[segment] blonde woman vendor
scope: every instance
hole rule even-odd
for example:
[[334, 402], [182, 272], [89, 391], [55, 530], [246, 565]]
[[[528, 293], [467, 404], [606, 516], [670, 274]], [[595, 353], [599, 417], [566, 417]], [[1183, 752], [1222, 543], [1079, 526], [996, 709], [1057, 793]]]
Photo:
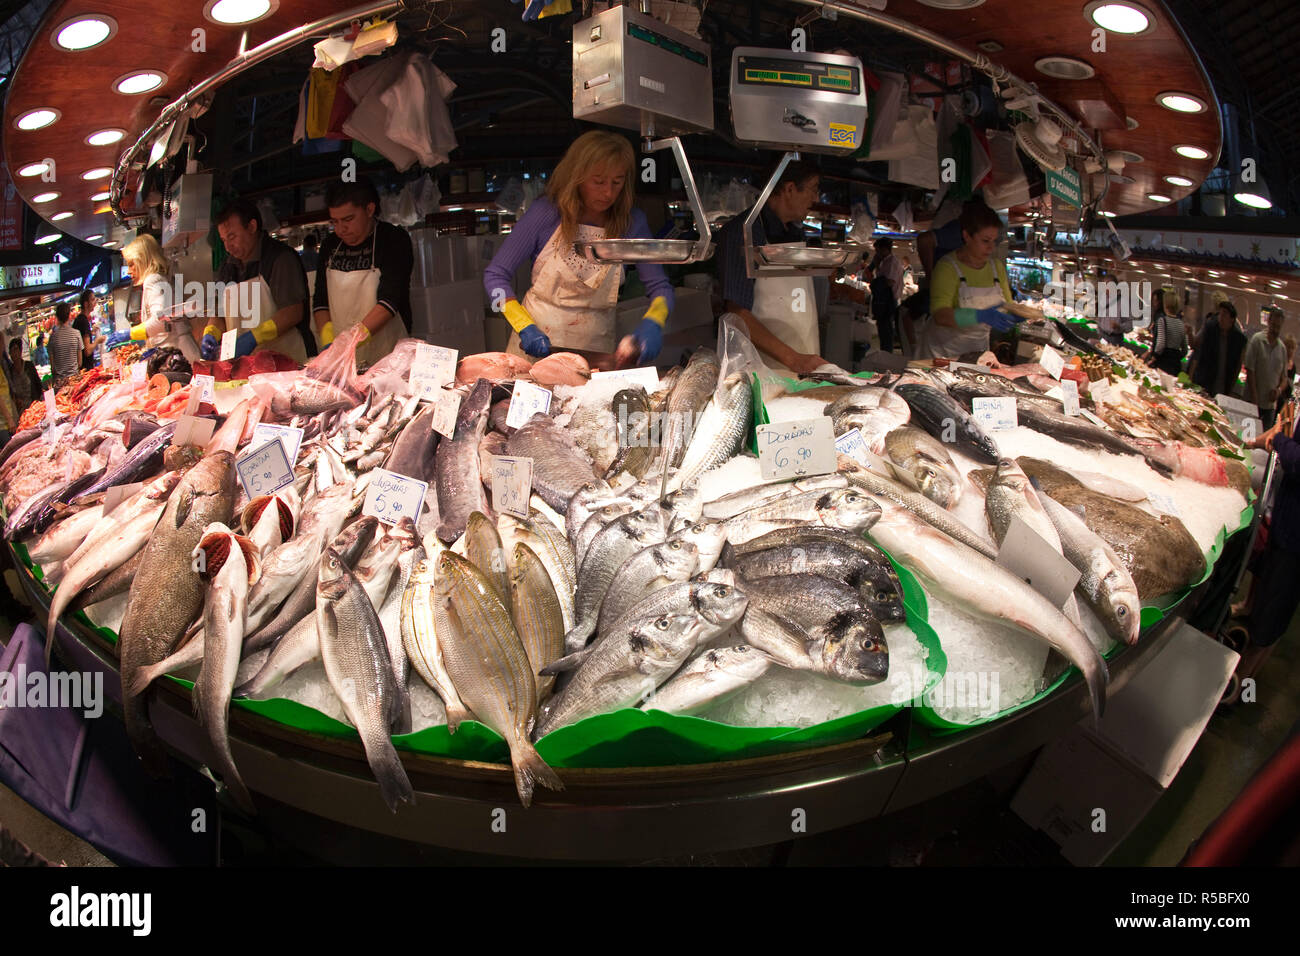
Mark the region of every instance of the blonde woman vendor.
[[1004, 333], [1014, 327], [1018, 319], [999, 308], [1013, 299], [1005, 266], [996, 260], [994, 252], [1004, 230], [1003, 222], [993, 210], [981, 203], [967, 203], [961, 214], [962, 246], [936, 263], [930, 289], [932, 318], [927, 335], [929, 356], [937, 358], [956, 358], [965, 353], [987, 351], [990, 344], [990, 328]]
[[172, 291], [168, 282], [170, 267], [157, 240], [151, 235], [145, 233], [132, 241], [121, 251], [133, 284], [141, 287], [141, 307], [136, 324], [127, 332], [115, 333], [107, 339], [110, 346], [128, 339], [145, 343], [146, 348], [173, 347], [179, 349], [188, 361], [194, 362], [200, 358], [200, 350], [194, 338], [190, 320], [180, 317], [171, 322], [165, 316], [172, 303]]
[[[513, 330], [508, 351], [541, 359], [554, 349], [590, 353], [617, 353], [617, 365], [651, 362], [661, 351], [664, 325], [673, 303], [672, 286], [660, 265], [643, 263], [636, 266], [652, 302], [633, 334], [616, 343], [616, 308], [623, 270], [620, 265], [599, 263], [580, 256], [574, 249], [574, 241], [607, 238], [652, 238], [645, 215], [633, 206], [634, 152], [625, 137], [606, 131], [590, 131], [573, 142], [553, 172], [545, 196], [535, 200], [509, 234], [485, 272], [484, 283], [491, 304], [503, 313]], [[516, 271], [526, 260], [532, 260], [532, 284], [520, 303], [511, 284]]]

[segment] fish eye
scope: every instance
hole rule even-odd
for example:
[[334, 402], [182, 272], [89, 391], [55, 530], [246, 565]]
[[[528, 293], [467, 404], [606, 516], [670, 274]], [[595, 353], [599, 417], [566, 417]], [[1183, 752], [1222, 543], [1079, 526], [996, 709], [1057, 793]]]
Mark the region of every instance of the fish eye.
[[891, 600], [893, 596], [891, 592], [881, 590], [877, 592], [876, 597], [877, 601], [885, 602]]
[[1116, 610], [1117, 617], [1123, 618], [1127, 616], [1128, 612], [1127, 608], [1123, 606], [1118, 606]]
[[876, 645], [874, 640], [870, 638], [867, 638], [862, 641], [861, 646], [864, 651], [871, 651], [875, 650]]
[[667, 630], [669, 626], [669, 619], [666, 617], [661, 617], [655, 621], [655, 627], [660, 630]]

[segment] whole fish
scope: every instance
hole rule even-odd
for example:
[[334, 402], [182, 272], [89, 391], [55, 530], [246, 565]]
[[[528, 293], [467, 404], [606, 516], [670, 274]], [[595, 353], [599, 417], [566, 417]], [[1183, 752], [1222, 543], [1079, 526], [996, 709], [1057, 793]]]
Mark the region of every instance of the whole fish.
[[416, 565], [426, 557], [426, 552], [421, 543], [417, 541], [404, 547], [397, 559], [397, 567], [387, 592], [377, 610], [391, 654], [395, 661], [395, 670], [399, 680], [405, 684], [409, 678], [410, 661], [404, 646], [401, 627], [402, 600]]
[[739, 544], [773, 530], [804, 525], [818, 525], [861, 533], [866, 532], [880, 516], [880, 509], [874, 500], [852, 488], [799, 492], [770, 501], [725, 521], [728, 541]]
[[698, 549], [694, 543], [678, 538], [670, 538], [662, 543], [645, 548], [625, 560], [614, 576], [600, 606], [598, 617], [597, 634], [603, 633], [603, 628], [611, 625], [642, 598], [664, 587], [685, 582], [698, 571]]
[[466, 545], [466, 556], [483, 574], [496, 591], [499, 598], [504, 602], [508, 601], [510, 592], [508, 564], [501, 537], [495, 524], [482, 513], [475, 511], [469, 516], [464, 538]]
[[132, 585], [119, 634], [124, 713], [127, 730], [138, 753], [155, 769], [161, 762], [143, 696], [129, 691], [139, 669], [167, 658], [202, 608], [205, 587], [193, 567], [193, 553], [206, 527], [215, 522], [230, 524], [235, 496], [234, 456], [225, 451], [206, 456], [180, 480], [146, 545], [135, 580]]
[[936, 388], [918, 384], [903, 384], [896, 386], [895, 391], [906, 400], [912, 411], [912, 421], [941, 442], [950, 443], [973, 459], [984, 464], [995, 465], [1000, 457], [995, 441], [958, 402]]
[[962, 478], [945, 446], [923, 430], [909, 426], [890, 431], [885, 437], [885, 450], [894, 467], [894, 472], [901, 482], [918, 491], [944, 509], [950, 509], [959, 500], [963, 485]]
[[311, 416], [329, 411], [354, 408], [366, 398], [348, 387], [304, 374], [295, 378], [288, 398], [287, 409], [275, 403], [272, 410], [282, 419], [290, 414]]
[[143, 548], [117, 568], [107, 574], [94, 585], [82, 591], [69, 606], [72, 611], [80, 611], [92, 605], [128, 591], [138, 569], [139, 562], [143, 553]]
[[67, 507], [72, 499], [78, 497], [81, 491], [96, 481], [103, 473], [103, 469], [89, 472], [64, 484], [57, 494], [50, 498], [25, 521], [15, 528], [15, 535], [35, 534], [43, 534]]
[[660, 454], [659, 471], [661, 476], [660, 497], [666, 496], [669, 473], [680, 464], [704, 407], [716, 390], [720, 367], [717, 355], [711, 349], [701, 348], [692, 354], [685, 369], [680, 373], [669, 394], [662, 415], [660, 430], [663, 446]]
[[728, 519], [765, 503], [797, 492], [846, 488], [849, 483], [847, 478], [838, 474], [829, 474], [799, 479], [789, 482], [774, 482], [740, 490], [703, 504], [702, 517], [710, 519]]
[[95, 505], [71, 513], [48, 529], [37, 541], [28, 548], [28, 554], [32, 561], [38, 564], [44, 564], [62, 560], [70, 556], [102, 520], [103, 509], [102, 505]]
[[713, 568], [720, 559], [722, 551], [726, 544], [726, 525], [721, 521], [704, 520], [691, 524], [671, 534], [668, 540], [680, 540], [689, 542], [696, 547], [698, 554], [698, 565], [696, 574], [705, 573]]
[[302, 505], [301, 498], [292, 484], [270, 495], [256, 497], [245, 506], [240, 517], [240, 524], [245, 536], [256, 545], [260, 556], [265, 555], [284, 542], [292, 538]]
[[559, 529], [541, 517], [522, 519], [504, 513], [498, 517], [498, 529], [506, 555], [516, 555], [516, 545], [525, 544], [538, 557], [550, 578], [559, 602], [566, 632], [574, 623], [574, 600], [577, 578], [576, 558], [572, 547]]
[[426, 559], [417, 562], [402, 597], [401, 630], [403, 644], [412, 665], [429, 686], [433, 688], [443, 700], [446, 710], [448, 732], [454, 734], [461, 721], [472, 717], [458, 695], [443, 662], [441, 640], [450, 638], [450, 627], [446, 609], [435, 600], [436, 562], [431, 553]]
[[[412, 518], [407, 517], [402, 519], [377, 538], [350, 569], [359, 582], [370, 603], [377, 613], [382, 606], [398, 567], [400, 556], [419, 545]], [[409, 664], [399, 633], [389, 636], [385, 630], [384, 636], [388, 649], [388, 658], [402, 696], [402, 711], [394, 732], [405, 733], [410, 732], [411, 720], [409, 697], [406, 692]]]
[[693, 715], [726, 698], [755, 681], [771, 668], [773, 661], [762, 652], [747, 644], [738, 644], [724, 647], [706, 649], [690, 660], [660, 688], [643, 703], [643, 709], [652, 709], [673, 714]]
[[968, 612], [984, 618], [1010, 624], [1047, 643], [1080, 669], [1089, 688], [1095, 715], [1099, 720], [1104, 707], [1105, 689], [1108, 677], [1106, 665], [1085, 634], [1046, 599], [1019, 578], [987, 558], [933, 528], [904, 508], [884, 498], [882, 518], [871, 531], [871, 537], [895, 559], [919, 576], [929, 586], [946, 594]]
[[537, 715], [537, 690], [529, 658], [508, 612], [479, 572], [466, 560], [446, 550], [438, 557], [438, 575], [434, 586], [435, 600], [443, 604], [449, 625], [447, 634], [438, 634], [444, 665], [460, 697], [479, 721], [503, 736], [509, 748], [517, 792], [524, 807], [530, 806], [536, 783], [554, 790], [564, 789], [561, 780], [539, 755], [530, 740]]
[[650, 400], [643, 387], [624, 388], [616, 393], [610, 404], [617, 424], [619, 449], [615, 458], [604, 476], [607, 480], [626, 473], [637, 479], [643, 478], [653, 462], [655, 451], [651, 438], [651, 423]]
[[41, 436], [43, 430], [39, 428], [30, 428], [17, 431], [3, 447], [0, 451], [0, 466], [7, 462], [18, 450], [33, 442]]
[[888, 651], [881, 624], [869, 611], [855, 589], [819, 575], [805, 573], [744, 580], [743, 586], [750, 603], [740, 629], [746, 641], [785, 667], [816, 672], [853, 685], [882, 682], [888, 675]]
[[251, 796], [238, 772], [231, 753], [228, 732], [229, 705], [241, 656], [245, 607], [250, 581], [255, 581], [260, 571], [260, 559], [255, 545], [247, 538], [235, 534], [222, 523], [213, 523], [206, 528], [193, 554], [201, 569], [198, 575], [207, 583], [203, 611], [206, 648], [203, 663], [193, 687], [194, 706], [200, 723], [207, 733], [214, 757], [213, 767], [240, 808], [250, 814], [255, 812]]
[[645, 547], [663, 542], [666, 538], [663, 523], [663, 512], [656, 504], [647, 508], [619, 518], [596, 535], [581, 565], [575, 599], [575, 625], [566, 635], [566, 649], [571, 652], [581, 649], [598, 624], [600, 606], [611, 583], [624, 562]]
[[153, 474], [163, 463], [163, 456], [171, 441], [178, 422], [170, 421], [160, 426], [132, 448], [125, 458], [109, 469], [93, 484], [83, 490], [80, 497], [84, 499], [116, 485], [130, 484]]
[[535, 414], [506, 441], [508, 455], [533, 458], [533, 490], [550, 506], [560, 512], [565, 512], [573, 496], [584, 486], [597, 478], [592, 462], [589, 456], [576, 445], [565, 429], [546, 414]]
[[1019, 423], [1063, 442], [1089, 448], [1098, 449], [1121, 455], [1140, 456], [1141, 451], [1114, 433], [1095, 426], [1079, 418], [1068, 416], [1060, 411], [1054, 411], [1036, 402], [1020, 398], [1017, 402], [1017, 414]]
[[1141, 605], [1136, 584], [1117, 554], [1074, 513], [1044, 494], [1040, 496], [1043, 507], [1059, 533], [1064, 555], [1082, 573], [1076, 589], [1093, 609], [1109, 634], [1116, 639], [1130, 645], [1135, 644], [1139, 638]]
[[27, 533], [34, 525], [37, 515], [71, 485], [71, 481], [61, 480], [48, 485], [40, 492], [29, 497], [10, 514], [6, 522], [4, 531], [6, 538], [12, 541]]
[[717, 392], [703, 410], [679, 468], [668, 483], [668, 490], [673, 491], [691, 484], [701, 475], [721, 465], [741, 451], [751, 429], [753, 404], [748, 373], [732, 373], [719, 385]]
[[625, 497], [614, 491], [603, 481], [593, 481], [585, 485], [576, 492], [570, 502], [568, 509], [564, 513], [564, 530], [568, 541], [574, 542], [583, 526], [593, 513], [601, 508], [611, 499]]
[[358, 733], [386, 804], [395, 813], [400, 802], [414, 803], [414, 791], [390, 737], [390, 730], [409, 706], [405, 687], [398, 685], [391, 666], [387, 645], [375, 610], [358, 581], [337, 553], [328, 548], [320, 563], [316, 617], [322, 659], [328, 679]]
[[436, 405], [430, 402], [405, 424], [393, 443], [383, 463], [385, 470], [427, 481], [435, 476], [434, 464], [436, 449], [440, 436], [432, 427]]
[[462, 535], [470, 514], [475, 510], [491, 514], [483, 484], [478, 451], [478, 446], [485, 433], [492, 388], [488, 380], [480, 379], [462, 402], [458, 415], [453, 439], [440, 441], [435, 452], [436, 487], [440, 518], [438, 537], [448, 545]]
[[592, 514], [586, 521], [573, 542], [573, 547], [576, 563], [580, 566], [590, 547], [591, 543], [602, 530], [617, 519], [641, 510], [642, 505], [627, 498], [619, 498], [612, 501]]
[[559, 659], [564, 653], [564, 620], [552, 580], [542, 560], [525, 544], [517, 543], [514, 550], [512, 568], [509, 578], [511, 609], [514, 623], [527, 654], [536, 684], [538, 704], [550, 693], [554, 678], [538, 676], [541, 669]]

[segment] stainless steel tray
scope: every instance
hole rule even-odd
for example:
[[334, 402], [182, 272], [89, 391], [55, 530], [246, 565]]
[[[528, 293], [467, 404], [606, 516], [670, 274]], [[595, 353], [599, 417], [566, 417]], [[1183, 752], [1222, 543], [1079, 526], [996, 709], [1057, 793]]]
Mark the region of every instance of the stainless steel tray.
[[755, 251], [765, 265], [786, 267], [821, 268], [831, 269], [841, 267], [856, 255], [862, 255], [868, 247], [850, 244], [830, 244], [820, 247], [807, 247], [791, 244], [775, 244], [755, 247]]
[[[589, 256], [599, 262], [646, 263], [658, 263], [679, 264], [695, 261], [692, 257], [698, 241], [683, 239], [637, 239], [621, 238], [575, 243], [575, 249], [580, 255]], [[711, 246], [704, 257], [711, 253]]]

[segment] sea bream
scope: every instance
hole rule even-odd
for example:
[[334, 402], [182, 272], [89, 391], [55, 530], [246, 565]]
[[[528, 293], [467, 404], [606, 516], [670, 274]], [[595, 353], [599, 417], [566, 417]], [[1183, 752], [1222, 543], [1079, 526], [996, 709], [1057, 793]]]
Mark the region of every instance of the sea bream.
[[485, 433], [492, 389], [491, 382], [480, 378], [460, 405], [453, 439], [440, 441], [435, 452], [436, 494], [441, 520], [436, 534], [445, 543], [450, 544], [462, 535], [471, 513], [476, 510], [493, 515], [482, 480], [478, 447]]
[[768, 671], [774, 663], [767, 655], [747, 644], [737, 644], [706, 649], [690, 660], [661, 687], [642, 704], [643, 709], [660, 711], [672, 714], [694, 715], [710, 706], [723, 700], [752, 683]]

